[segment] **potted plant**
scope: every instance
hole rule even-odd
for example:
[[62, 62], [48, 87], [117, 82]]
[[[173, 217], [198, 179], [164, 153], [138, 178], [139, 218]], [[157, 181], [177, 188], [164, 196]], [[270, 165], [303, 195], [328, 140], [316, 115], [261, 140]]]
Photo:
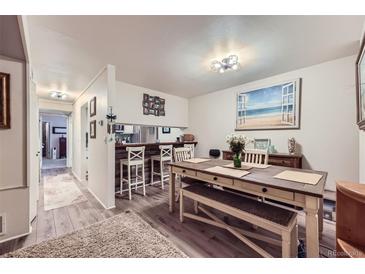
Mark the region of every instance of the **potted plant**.
[[245, 150], [246, 145], [252, 141], [245, 136], [240, 134], [231, 134], [226, 137], [226, 142], [228, 143], [233, 154], [233, 159], [234, 167], [239, 168], [241, 167], [241, 155]]

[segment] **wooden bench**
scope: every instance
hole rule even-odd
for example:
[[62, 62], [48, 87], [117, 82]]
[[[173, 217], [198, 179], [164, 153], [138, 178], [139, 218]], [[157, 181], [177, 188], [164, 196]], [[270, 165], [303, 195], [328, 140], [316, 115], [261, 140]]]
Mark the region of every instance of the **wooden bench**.
[[[180, 221], [183, 222], [185, 217], [196, 220], [228, 230], [231, 233], [262, 256], [265, 257], [272, 257], [270, 254], [247, 238], [248, 237], [252, 238], [282, 247], [282, 257], [297, 257], [297, 244], [298, 240], [297, 219], [297, 213], [277, 207], [248, 198], [226, 191], [219, 190], [212, 187], [196, 184], [184, 188], [180, 190]], [[279, 240], [250, 231], [235, 227], [227, 224], [201, 205], [205, 205], [245, 221], [251, 224], [272, 232], [281, 236], [281, 240]], [[184, 211], [184, 197], [188, 197], [194, 201], [194, 214], [189, 213]], [[198, 215], [199, 211], [207, 215], [210, 219]]]

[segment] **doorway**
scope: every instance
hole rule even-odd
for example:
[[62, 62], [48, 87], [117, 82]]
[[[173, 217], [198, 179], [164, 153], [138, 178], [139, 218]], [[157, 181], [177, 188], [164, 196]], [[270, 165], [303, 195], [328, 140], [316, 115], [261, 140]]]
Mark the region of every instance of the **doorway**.
[[41, 166], [42, 170], [48, 169], [59, 168], [67, 168], [67, 159], [68, 155], [67, 150], [68, 138], [68, 116], [63, 114], [46, 113], [42, 112], [40, 115], [41, 124], [42, 158], [42, 164]]

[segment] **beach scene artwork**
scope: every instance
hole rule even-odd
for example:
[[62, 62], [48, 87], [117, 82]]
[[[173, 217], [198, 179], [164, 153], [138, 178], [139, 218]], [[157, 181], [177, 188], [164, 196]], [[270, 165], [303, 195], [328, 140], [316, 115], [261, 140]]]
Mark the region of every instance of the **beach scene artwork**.
[[292, 129], [299, 128], [300, 114], [300, 79], [289, 81], [287, 81], [277, 84], [248, 91], [239, 92], [237, 99], [237, 107], [236, 130], [285, 129]]

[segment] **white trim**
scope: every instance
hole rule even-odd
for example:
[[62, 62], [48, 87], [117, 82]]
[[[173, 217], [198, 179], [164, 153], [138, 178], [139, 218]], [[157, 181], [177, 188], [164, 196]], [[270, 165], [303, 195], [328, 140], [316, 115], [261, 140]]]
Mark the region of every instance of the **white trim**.
[[13, 236], [9, 238], [6, 238], [2, 240], [0, 240], [0, 244], [8, 241], [23, 237], [31, 234], [32, 232], [32, 228], [30, 224], [29, 229], [29, 231], [23, 234]]
[[105, 209], [110, 210], [108, 209], [112, 209], [116, 207], [115, 205], [110, 207], [106, 207], [102, 201], [94, 194], [92, 190], [88, 187], [87, 190], [88, 188], [88, 190], [93, 196], [104, 208]]

